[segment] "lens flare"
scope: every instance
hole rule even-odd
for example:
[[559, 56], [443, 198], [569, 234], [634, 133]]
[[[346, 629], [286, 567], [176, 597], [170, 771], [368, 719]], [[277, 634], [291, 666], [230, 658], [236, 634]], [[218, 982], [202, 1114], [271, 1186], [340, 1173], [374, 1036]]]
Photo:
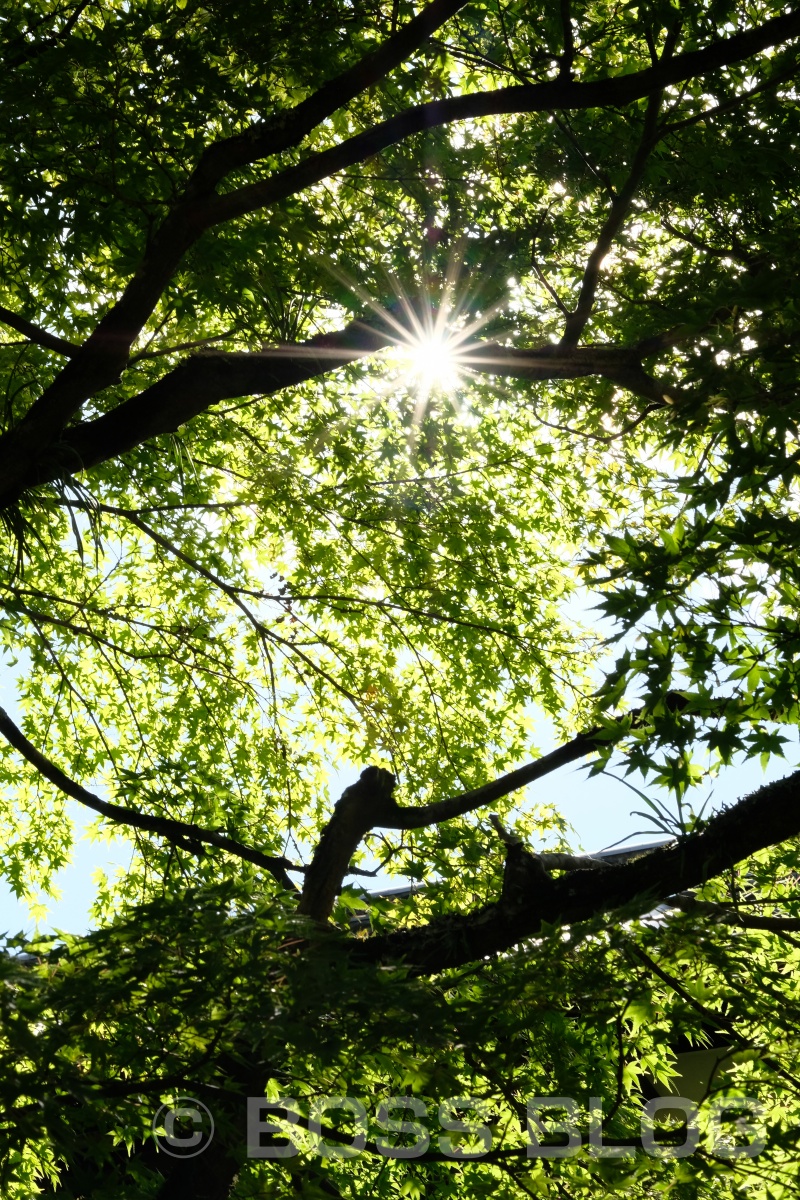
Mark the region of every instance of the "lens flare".
[[432, 409], [434, 398], [438, 396], [460, 404], [459, 397], [479, 361], [484, 369], [489, 359], [476, 357], [474, 339], [505, 307], [505, 299], [486, 305], [479, 303], [482, 290], [480, 280], [469, 283], [462, 259], [463, 247], [455, 247], [443, 272], [432, 279], [424, 268], [417, 283], [410, 289], [393, 276], [387, 275], [387, 290], [395, 297], [388, 303], [377, 300], [363, 284], [329, 261], [323, 264], [361, 303], [371, 314], [364, 323], [375, 326], [388, 336], [385, 358], [390, 370], [380, 390], [387, 394], [397, 387], [416, 398], [414, 420], [417, 424]]
[[456, 346], [450, 337], [435, 335], [413, 339], [403, 347], [403, 357], [408, 361], [407, 371], [423, 393], [440, 392], [452, 393], [457, 387], [459, 382], [459, 366]]

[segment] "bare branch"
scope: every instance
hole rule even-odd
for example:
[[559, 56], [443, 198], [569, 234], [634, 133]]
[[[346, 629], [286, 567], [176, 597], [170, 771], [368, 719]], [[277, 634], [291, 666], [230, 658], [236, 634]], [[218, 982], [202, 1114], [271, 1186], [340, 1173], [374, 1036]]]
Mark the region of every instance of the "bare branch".
[[586, 756], [597, 749], [595, 738], [600, 731], [599, 727], [578, 735], [569, 742], [549, 753], [476, 789], [419, 807], [395, 805], [393, 809], [383, 814], [382, 827], [406, 830], [422, 828], [461, 816], [492, 803], [502, 797], [510, 794], [570, 763]]
[[383, 816], [397, 808], [393, 796], [395, 777], [386, 770], [373, 766], [365, 769], [356, 783], [346, 789], [335, 807], [334, 812], [322, 835], [312, 860], [306, 871], [298, 912], [324, 922], [329, 916], [344, 877], [348, 872], [350, 861], [364, 835], [373, 827], [385, 824]]
[[101, 800], [71, 779], [57, 766], [36, 749], [4, 710], [0, 707], [0, 730], [10, 744], [45, 778], [66, 794], [114, 823], [156, 834], [193, 854], [201, 854], [204, 844], [216, 847], [266, 870], [287, 890], [296, 891], [295, 886], [285, 872], [299, 869], [285, 858], [266, 855], [218, 832], [205, 830], [194, 824], [138, 812], [127, 807]]

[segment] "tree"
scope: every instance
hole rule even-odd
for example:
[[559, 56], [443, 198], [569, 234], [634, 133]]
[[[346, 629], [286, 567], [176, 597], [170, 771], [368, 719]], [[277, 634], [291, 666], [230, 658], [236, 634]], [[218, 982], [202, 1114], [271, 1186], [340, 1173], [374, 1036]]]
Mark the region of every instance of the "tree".
[[[798, 13], [768, 3], [527, 5], [509, 0], [278, 1], [34, 0], [4, 7], [0, 497], [4, 535], [2, 645], [23, 668], [15, 714], [1, 713], [5, 876], [21, 896], [50, 886], [72, 843], [67, 796], [131, 833], [137, 852], [129, 874], [100, 888], [91, 936], [7, 946], [3, 965], [3, 1185], [7, 1196], [124, 1197], [376, 1196], [657, 1194], [786, 1196], [796, 1192], [799, 772], [719, 812], [698, 812], [690, 790], [737, 756], [778, 756], [798, 715], [798, 503], [796, 207]], [[643, 798], [668, 840], [660, 849], [610, 863], [571, 855], [552, 792], [524, 787], [582, 759], [598, 774], [612, 761], [645, 777]], [[315, 1101], [345, 1095], [378, 1104], [398, 1095], [446, 1107], [454, 1097], [495, 1132], [492, 1149], [474, 1128], [409, 1160], [382, 1155], [374, 1121], [363, 1154], [338, 1159], [309, 1152]], [[718, 1047], [720, 1060], [697, 1116], [677, 1114], [661, 1141], [680, 1148], [697, 1120], [704, 1137], [687, 1157], [643, 1154], [642, 1106], [671, 1075], [681, 1045]], [[297, 1099], [301, 1155], [247, 1156], [247, 1098]], [[575, 1154], [528, 1155], [526, 1098], [574, 1098]], [[152, 1121], [163, 1103], [180, 1124], [180, 1096], [204, 1103], [216, 1126], [204, 1154], [172, 1158]], [[765, 1107], [764, 1147], [756, 1157], [726, 1122], [750, 1099]], [[560, 749], [537, 757], [531, 723], [543, 711], [563, 738]], [[346, 1113], [332, 1109], [319, 1122], [331, 1146], [353, 1141]], [[416, 888], [377, 897], [357, 885], [381, 870]], [[344, 762], [363, 771], [332, 807], [327, 785]], [[604, 1151], [585, 1116], [591, 1096], [603, 1101]]]

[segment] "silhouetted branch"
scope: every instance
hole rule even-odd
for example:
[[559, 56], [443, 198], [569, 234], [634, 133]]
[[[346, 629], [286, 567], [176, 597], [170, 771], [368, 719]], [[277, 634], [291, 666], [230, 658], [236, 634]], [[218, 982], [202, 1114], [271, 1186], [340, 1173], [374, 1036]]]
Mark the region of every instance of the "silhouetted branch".
[[432, 974], [501, 953], [540, 933], [544, 925], [577, 923], [617, 909], [624, 909], [626, 919], [651, 910], [655, 905], [689, 889], [696, 888], [760, 851], [800, 835], [800, 770], [787, 777], [767, 785], [710, 819], [703, 829], [633, 861], [603, 870], [572, 870], [558, 879], [542, 878], [512, 904], [499, 902], [466, 914], [453, 913], [421, 926], [373, 938], [359, 946], [358, 954], [374, 962], [401, 958], [419, 974]]
[[591, 315], [599, 282], [601, 267], [626, 219], [643, 177], [649, 157], [658, 140], [657, 122], [662, 94], [657, 93], [649, 98], [640, 142], [630, 172], [623, 188], [611, 203], [610, 209], [587, 263], [576, 308], [566, 316], [563, 338], [560, 343], [562, 347], [576, 346]]
[[[310, 108], [281, 113], [274, 119], [277, 127], [255, 131], [251, 152], [241, 149], [249, 134], [220, 143], [204, 152], [184, 194], [152, 238], [139, 268], [121, 296], [64, 370], [32, 406], [21, 422], [0, 439], [0, 476], [5, 482], [0, 508], [15, 500], [43, 446], [49, 447], [86, 400], [116, 381], [126, 364], [131, 348], [183, 256], [207, 228], [278, 202], [417, 133], [458, 120], [494, 115], [628, 105], [680, 82], [747, 59], [765, 49], [800, 35], [800, 9], [721, 39], [704, 48], [665, 58], [647, 69], [607, 79], [584, 82], [556, 80], [446, 98], [415, 106], [270, 178], [217, 196], [215, 189], [226, 173], [236, 166], [296, 146], [325, 116], [380, 78], [410, 52], [412, 21], [382, 48], [315, 94], [326, 98]], [[435, 2], [417, 17], [430, 33], [462, 5]], [[400, 54], [400, 38], [410, 39]]]
[[188, 852], [202, 855], [204, 845], [213, 846], [265, 869], [285, 888], [292, 891], [297, 889], [285, 872], [298, 869], [287, 859], [264, 854], [218, 832], [205, 830], [194, 824], [138, 812], [127, 807], [101, 800], [70, 778], [57, 766], [36, 749], [4, 710], [0, 707], [0, 730], [10, 744], [45, 778], [67, 795], [114, 823], [157, 834]]
[[42, 329], [0, 304], [0, 322], [20, 333], [31, 342], [67, 357], [73, 357], [78, 351], [80, 346]]
[[[46, 455], [41, 448], [38, 460], [26, 475], [19, 473], [18, 492], [68, 474], [76, 474], [122, 454], [154, 437], [174, 431], [221, 400], [275, 393], [359, 360], [399, 340], [397, 333], [385, 327], [356, 321], [341, 331], [318, 336], [306, 342], [247, 353], [212, 352], [187, 358], [144, 392], [129, 398], [104, 415], [67, 429]], [[464, 370], [533, 381], [575, 379], [598, 374], [657, 405], [676, 403], [681, 397], [680, 390], [644, 372], [635, 349], [605, 345], [574, 347], [545, 346], [534, 349], [522, 349], [472, 341], [459, 348], [459, 363]]]

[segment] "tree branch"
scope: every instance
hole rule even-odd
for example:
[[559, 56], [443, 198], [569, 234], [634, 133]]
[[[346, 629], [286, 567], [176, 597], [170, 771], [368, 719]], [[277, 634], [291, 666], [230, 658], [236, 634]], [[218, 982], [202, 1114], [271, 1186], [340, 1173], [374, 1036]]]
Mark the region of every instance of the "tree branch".
[[381, 768], [370, 766], [363, 771], [358, 781], [343, 792], [321, 837], [311, 862], [306, 871], [298, 912], [319, 921], [326, 921], [330, 914], [353, 855], [365, 834], [373, 827], [385, 824], [384, 816], [396, 808], [393, 793], [396, 781], [394, 775]]
[[294, 108], [255, 125], [245, 133], [214, 143], [203, 154], [187, 185], [186, 197], [210, 194], [223, 177], [235, 169], [282, 152], [297, 145], [322, 122], [381, 81], [393, 70], [404, 62], [466, 4], [469, 0], [433, 0], [423, 10], [390, 36], [379, 48], [368, 54], [352, 67], [329, 81]]
[[782, 933], [800, 932], [800, 919], [787, 917], [761, 917], [744, 914], [730, 906], [699, 900], [692, 894], [677, 895], [670, 898], [670, 904], [690, 914], [694, 913], [709, 917], [712, 921], [748, 929]]
[[[38, 42], [32, 44], [27, 42], [24, 35], [16, 38], [9, 45], [8, 49], [20, 47], [20, 51], [13, 56], [9, 55], [3, 64], [4, 70], [9, 70], [30, 59], [45, 53], [53, 47], [62, 43], [66, 40], [82, 14], [91, 4], [93, 0], [82, 0], [75, 8], [65, 23], [63, 28]], [[25, 31], [29, 35], [39, 26], [43, 24], [51, 17], [50, 13]]]
[[490, 116], [625, 106], [658, 93], [669, 86], [750, 57], [764, 49], [800, 35], [800, 10], [766, 22], [757, 28], [714, 43], [704, 49], [664, 58], [656, 65], [636, 72], [594, 81], [553, 80], [537, 84], [523, 84], [419, 104], [335, 146], [311, 156], [295, 166], [264, 180], [232, 191], [210, 200], [202, 219], [210, 226], [266, 207], [374, 155], [415, 134], [456, 121]]
[[630, 172], [623, 188], [613, 201], [596, 243], [587, 261], [577, 305], [574, 311], [567, 316], [563, 335], [560, 343], [562, 347], [576, 346], [591, 315], [600, 278], [601, 267], [625, 221], [644, 174], [649, 157], [658, 140], [657, 123], [661, 100], [661, 93], [656, 93], [649, 98], [641, 139]]
[[286, 871], [299, 869], [285, 858], [266, 855], [218, 832], [204, 830], [193, 824], [140, 812], [123, 806], [101, 800], [71, 779], [57, 766], [36, 749], [4, 710], [0, 707], [0, 730], [10, 744], [45, 778], [66, 794], [114, 823], [157, 834], [188, 852], [200, 855], [202, 845], [210, 845], [225, 851], [266, 870], [287, 890], [296, 891], [295, 886], [288, 876]]
[[133, 448], [145, 440], [176, 429], [220, 400], [260, 394], [270, 394], [301, 383], [358, 360], [392, 343], [395, 339], [390, 334], [361, 322], [354, 322], [343, 330], [318, 336], [303, 343], [248, 353], [213, 352], [189, 357], [145, 391], [125, 401], [103, 416], [67, 430], [56, 448], [66, 469], [83, 470]]
[[510, 794], [570, 763], [586, 756], [598, 748], [594, 739], [602, 731], [598, 727], [582, 733], [555, 750], [480, 787], [465, 793], [418, 807], [394, 805], [393, 810], [383, 813], [381, 827], [404, 830], [419, 829], [461, 816], [492, 803], [498, 799]]
[[718, 115], [730, 112], [749, 101], [758, 95], [795, 80], [797, 75], [797, 66], [794, 62], [790, 68], [778, 72], [770, 78], [710, 108], [704, 109], [687, 118], [662, 126], [661, 133], [662, 138], [699, 123], [711, 120]]
[[174, 543], [143, 521], [136, 512], [100, 503], [95, 506], [95, 511], [119, 516], [130, 522], [154, 542], [216, 587], [237, 607], [256, 633], [264, 647], [268, 641], [281, 647], [284, 653], [299, 658], [305, 666], [325, 680], [331, 687], [349, 700], [357, 712], [361, 711], [357, 697], [332, 675], [302, 650], [300, 646], [283, 637], [267, 627], [241, 598], [242, 590], [232, 586], [197, 560], [188, 555]]
[[0, 304], [0, 322], [20, 333], [31, 342], [67, 357], [73, 357], [81, 348], [76, 344], [43, 330]]
[[595, 375], [603, 377], [659, 407], [676, 404], [688, 398], [682, 389], [649, 375], [642, 366], [639, 349], [603, 344], [592, 344], [581, 347], [561, 343], [526, 349], [474, 342], [459, 351], [460, 366], [494, 375], [538, 381], [549, 381], [559, 379], [575, 379]]
[[[306, 870], [306, 880], [299, 910], [322, 921], [328, 917], [350, 861], [362, 839], [371, 830], [377, 828], [407, 830], [423, 828], [464, 815], [515, 791], [563, 766], [597, 750], [597, 737], [606, 731], [599, 726], [582, 733], [552, 752], [477, 789], [424, 806], [399, 806], [394, 798], [395, 776], [375, 766], [368, 767], [357, 782], [343, 793], [323, 833], [311, 864]], [[527, 855], [535, 858], [542, 876], [546, 878], [546, 869], [590, 870], [611, 869], [605, 862], [563, 854]], [[671, 703], [682, 708], [687, 701], [677, 693], [670, 693]], [[644, 714], [639, 710], [630, 715], [635, 724]], [[495, 814], [492, 820], [503, 830]]]
[[656, 904], [691, 888], [696, 888], [757, 852], [800, 835], [800, 770], [781, 780], [767, 785], [710, 819], [704, 829], [669, 847], [656, 849], [645, 857], [601, 871], [579, 870], [539, 883], [515, 903], [494, 903], [468, 914], [452, 914], [420, 927], [380, 936], [359, 944], [357, 955], [372, 961], [404, 959], [417, 974], [431, 974], [507, 951], [524, 940], [539, 935], [544, 925], [571, 924], [624, 907], [625, 918], [651, 910]]
[[[608, 737], [608, 727], [596, 726], [576, 735], [573, 739], [545, 755], [468, 792], [418, 807], [394, 805], [391, 809], [387, 806], [381, 821], [382, 827], [406, 830], [422, 828], [464, 815], [516, 791], [566, 765], [597, 751], [600, 734]], [[680, 711], [687, 706], [687, 699], [680, 693], [670, 691], [665, 699], [672, 710]], [[642, 708], [629, 713], [632, 727], [640, 724], [647, 714]]]
[[[272, 394], [356, 361], [398, 341], [397, 333], [385, 327], [356, 321], [341, 331], [317, 336], [307, 342], [248, 353], [208, 353], [187, 358], [155, 384], [100, 417], [67, 429], [59, 440], [40, 448], [36, 463], [18, 477], [16, 491], [5, 493], [0, 506], [13, 502], [24, 491], [65, 475], [76, 474], [123, 454], [153, 437], [172, 432], [219, 401], [246, 396]], [[459, 364], [465, 370], [528, 380], [534, 382], [599, 375], [659, 406], [679, 401], [681, 391], [645, 373], [635, 349], [603, 345], [564, 348], [549, 344], [532, 350], [471, 341], [458, 349]]]
[[283, 112], [240, 135], [209, 146], [202, 155], [181, 197], [151, 241], [137, 271], [119, 299], [79, 349], [71, 363], [32, 406], [18, 426], [0, 441], [0, 476], [14, 477], [14, 459], [35, 454], [36, 443], [51, 440], [92, 395], [115, 382], [125, 367], [132, 344], [155, 307], [162, 292], [185, 253], [211, 223], [206, 212], [206, 201], [229, 171], [261, 158], [277, 155], [301, 143], [314, 128], [398, 66], [468, 1], [464, 0], [435, 0], [378, 48], [288, 112]]
[[563, 52], [560, 59], [559, 68], [559, 78], [563, 80], [570, 80], [572, 76], [572, 69], [575, 57], [574, 29], [572, 20], [570, 0], [561, 0], [560, 6], [563, 35]]

